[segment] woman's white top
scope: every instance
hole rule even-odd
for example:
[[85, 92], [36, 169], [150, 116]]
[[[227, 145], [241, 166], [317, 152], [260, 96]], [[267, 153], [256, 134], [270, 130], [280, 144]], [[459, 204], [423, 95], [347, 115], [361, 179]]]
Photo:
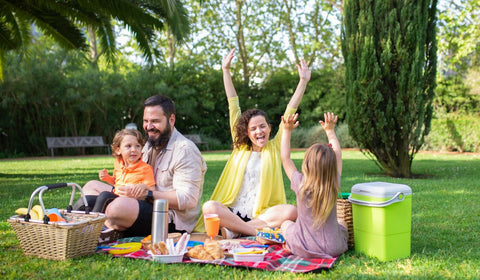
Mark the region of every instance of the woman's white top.
[[252, 215], [253, 207], [257, 194], [260, 187], [261, 171], [261, 159], [260, 152], [254, 152], [252, 151], [248, 161], [243, 179], [242, 185], [232, 206], [234, 213], [240, 213], [242, 217], [247, 217], [252, 219]]

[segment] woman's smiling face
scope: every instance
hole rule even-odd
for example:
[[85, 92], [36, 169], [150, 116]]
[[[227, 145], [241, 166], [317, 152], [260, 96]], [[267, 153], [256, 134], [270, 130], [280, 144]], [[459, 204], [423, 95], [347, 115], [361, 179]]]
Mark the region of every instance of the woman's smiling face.
[[269, 139], [271, 130], [270, 126], [267, 122], [264, 116], [258, 115], [249, 119], [248, 126], [248, 136], [252, 144], [252, 151], [260, 152], [266, 144]]

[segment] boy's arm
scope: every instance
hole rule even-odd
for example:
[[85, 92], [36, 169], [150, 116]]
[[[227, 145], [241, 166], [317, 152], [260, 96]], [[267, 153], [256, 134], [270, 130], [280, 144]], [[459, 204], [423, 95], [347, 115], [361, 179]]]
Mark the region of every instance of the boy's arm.
[[100, 180], [105, 182], [111, 185], [115, 185], [115, 178], [109, 175], [106, 169], [104, 169], [99, 172], [99, 178]]
[[297, 170], [295, 165], [290, 156], [291, 150], [291, 134], [293, 129], [297, 127], [300, 124], [297, 120], [299, 114], [294, 114], [293, 116], [289, 115], [285, 119], [282, 115], [282, 120], [284, 127], [284, 129], [281, 140], [281, 156], [283, 167], [287, 176], [291, 180], [292, 173]]

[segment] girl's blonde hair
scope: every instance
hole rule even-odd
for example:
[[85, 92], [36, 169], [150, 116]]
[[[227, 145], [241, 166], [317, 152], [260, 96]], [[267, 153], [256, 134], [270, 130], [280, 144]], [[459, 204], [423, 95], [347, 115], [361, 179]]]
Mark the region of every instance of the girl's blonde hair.
[[305, 201], [306, 206], [312, 209], [312, 213], [314, 217], [314, 227], [320, 227], [325, 222], [336, 203], [339, 187], [336, 157], [334, 150], [329, 145], [316, 143], [309, 147], [306, 152], [302, 165], [302, 171], [304, 179], [300, 188], [299, 197], [301, 201]]
[[119, 148], [120, 148], [121, 143], [126, 135], [130, 135], [136, 137], [139, 144], [143, 147], [145, 143], [145, 141], [140, 131], [139, 131], [135, 129], [123, 129], [121, 130], [116, 132], [116, 133], [113, 140], [111, 145], [112, 155], [117, 158], [122, 158], [122, 156], [121, 155], [117, 155], [114, 151], [115, 151]]

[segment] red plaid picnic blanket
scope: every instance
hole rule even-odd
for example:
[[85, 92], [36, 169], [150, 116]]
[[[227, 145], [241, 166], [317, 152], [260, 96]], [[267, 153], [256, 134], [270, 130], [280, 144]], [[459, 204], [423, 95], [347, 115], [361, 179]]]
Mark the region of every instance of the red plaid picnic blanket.
[[[268, 248], [268, 252], [265, 256], [264, 261], [254, 262], [237, 262], [232, 258], [227, 258], [220, 260], [200, 262], [191, 260], [187, 257], [184, 256], [183, 263], [212, 264], [226, 266], [251, 268], [272, 271], [280, 271], [300, 273], [305, 272], [313, 272], [332, 268], [337, 258], [329, 259], [307, 259], [296, 256], [287, 251], [284, 250], [281, 245], [270, 245]], [[113, 255], [116, 257], [123, 257], [139, 259], [152, 260], [152, 258], [145, 249], [122, 255]], [[124, 238], [108, 245], [112, 245], [129, 242], [138, 242], [142, 239], [134, 238]], [[102, 253], [104, 252], [99, 250], [98, 252]]]

